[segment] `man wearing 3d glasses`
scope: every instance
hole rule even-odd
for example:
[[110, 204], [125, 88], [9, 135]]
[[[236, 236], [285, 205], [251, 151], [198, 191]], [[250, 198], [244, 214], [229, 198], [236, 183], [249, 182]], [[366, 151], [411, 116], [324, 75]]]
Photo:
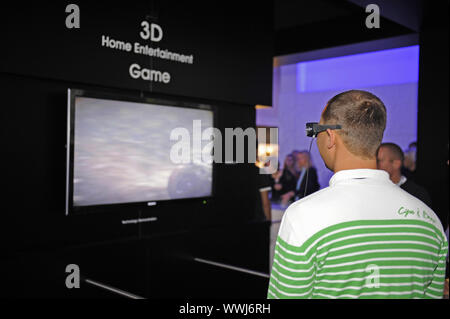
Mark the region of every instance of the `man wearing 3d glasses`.
[[386, 125], [386, 108], [379, 98], [366, 91], [351, 90], [335, 96], [327, 104], [318, 123], [307, 123], [307, 135], [317, 139], [318, 148], [325, 165], [335, 173], [331, 179], [328, 187], [312, 194], [292, 204], [284, 214], [277, 240], [268, 293], [268, 298], [442, 298], [445, 272], [445, 262], [448, 246], [442, 225], [434, 212], [425, 204], [392, 183], [387, 172], [377, 169], [376, 151], [381, 143]]

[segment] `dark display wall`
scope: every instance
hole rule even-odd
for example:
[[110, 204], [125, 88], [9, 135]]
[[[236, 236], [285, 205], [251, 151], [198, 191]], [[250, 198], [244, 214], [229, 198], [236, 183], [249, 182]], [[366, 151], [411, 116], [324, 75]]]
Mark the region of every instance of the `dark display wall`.
[[[77, 1], [80, 11], [80, 28], [66, 28], [66, 19], [69, 14], [64, 11], [69, 3], [63, 2], [49, 6], [37, 4], [19, 4], [2, 8], [2, 18], [0, 23], [5, 50], [0, 52], [0, 71], [105, 86], [212, 99], [252, 105], [257, 104], [271, 105], [271, 87], [272, 43], [272, 7], [269, 2], [244, 4], [236, 1], [211, 2], [201, 1], [149, 1], [113, 3], [107, 2]], [[132, 64], [171, 75], [168, 83], [132, 78], [129, 69]], [[147, 47], [180, 54], [190, 58], [180, 62], [135, 52], [136, 43], [138, 47]], [[150, 33], [152, 23], [159, 25], [163, 34], [153, 33], [157, 42], [146, 39]], [[115, 40], [113, 45], [108, 44], [104, 39]]]
[[448, 2], [440, 8], [427, 3], [424, 9], [423, 19], [420, 36], [420, 59], [419, 90], [417, 170], [417, 177], [420, 183], [430, 191], [433, 210], [438, 214], [445, 229], [448, 225], [449, 217], [449, 96], [449, 22], [448, 15], [449, 4]]
[[[6, 277], [2, 294], [12, 297], [113, 297], [110, 293], [82, 284], [82, 289], [68, 290], [65, 286], [65, 265], [78, 263], [83, 276], [147, 297], [261, 297], [266, 295], [267, 279], [195, 263], [194, 257], [213, 260], [268, 273], [269, 225], [254, 221], [254, 207], [257, 172], [251, 164], [216, 165], [215, 197], [205, 203], [201, 200], [182, 200], [137, 210], [115, 210], [109, 213], [65, 217], [64, 213], [66, 173], [67, 87], [133, 96], [166, 97], [217, 105], [217, 127], [222, 130], [226, 127], [251, 127], [255, 125], [255, 104], [271, 105], [272, 63], [271, 5], [244, 6], [237, 2], [228, 2], [205, 4], [169, 1], [125, 2], [119, 5], [108, 2], [79, 1], [81, 29], [68, 29], [65, 25], [67, 3], [48, 5], [35, 4], [3, 6], [0, 27], [3, 45], [0, 55], [0, 86], [2, 93], [1, 124], [3, 180], [6, 187], [3, 196], [4, 251], [0, 261]], [[126, 42], [150, 46], [193, 57], [193, 64], [166, 60], [102, 46], [102, 35]], [[171, 74], [169, 82], [153, 82], [130, 76], [130, 66], [134, 65]], [[144, 40], [140, 35], [143, 21], [159, 24], [163, 31], [163, 39], [157, 43]], [[158, 217], [155, 223], [121, 225], [124, 219]], [[236, 292], [236, 282], [248, 287]], [[180, 286], [178, 290], [170, 289], [171, 284]]]

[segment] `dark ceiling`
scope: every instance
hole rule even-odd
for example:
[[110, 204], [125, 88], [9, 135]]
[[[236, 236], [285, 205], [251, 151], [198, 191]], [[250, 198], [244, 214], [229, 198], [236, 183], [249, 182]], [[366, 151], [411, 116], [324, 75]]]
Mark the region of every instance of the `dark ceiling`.
[[[373, 40], [419, 32], [426, 25], [439, 23], [448, 27], [448, 11], [450, 0], [358, 0], [274, 0], [274, 9], [275, 49], [275, 56], [365, 41]], [[371, 3], [376, 3], [380, 8], [381, 14], [380, 29], [368, 29], [365, 25], [366, 17], [370, 14], [365, 12], [365, 7]]]
[[275, 30], [281, 30], [311, 24], [318, 23], [329, 20], [348, 17], [355, 13], [356, 5], [351, 5], [345, 1], [327, 0], [304, 1], [294, 0], [279, 0], [275, 2], [275, 13], [274, 22]]

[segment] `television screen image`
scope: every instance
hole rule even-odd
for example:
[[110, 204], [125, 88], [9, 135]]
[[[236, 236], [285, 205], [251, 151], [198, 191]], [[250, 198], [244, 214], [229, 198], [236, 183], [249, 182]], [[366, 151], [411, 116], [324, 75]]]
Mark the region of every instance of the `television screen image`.
[[170, 157], [171, 149], [178, 142], [170, 139], [172, 130], [179, 128], [186, 128], [190, 134], [190, 154], [202, 152], [205, 141], [200, 145], [192, 144], [193, 120], [201, 120], [201, 130], [213, 127], [213, 111], [202, 109], [104, 99], [81, 96], [75, 96], [74, 108], [72, 112], [73, 156], [72, 203], [74, 207], [157, 201], [178, 199], [207, 197], [212, 195], [212, 164], [191, 162], [187, 164], [174, 163]]

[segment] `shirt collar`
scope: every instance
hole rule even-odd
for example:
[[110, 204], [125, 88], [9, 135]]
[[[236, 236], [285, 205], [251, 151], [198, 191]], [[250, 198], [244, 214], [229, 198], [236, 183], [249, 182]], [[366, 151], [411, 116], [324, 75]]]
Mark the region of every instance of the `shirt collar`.
[[330, 180], [329, 185], [332, 186], [342, 181], [353, 179], [373, 179], [381, 181], [386, 181], [386, 182], [390, 181], [389, 176], [387, 172], [383, 170], [369, 169], [352, 169], [348, 170], [343, 170], [338, 172], [334, 174]]
[[403, 185], [407, 180], [407, 179], [406, 177], [402, 175], [400, 179], [400, 181], [395, 185], [399, 186]]

